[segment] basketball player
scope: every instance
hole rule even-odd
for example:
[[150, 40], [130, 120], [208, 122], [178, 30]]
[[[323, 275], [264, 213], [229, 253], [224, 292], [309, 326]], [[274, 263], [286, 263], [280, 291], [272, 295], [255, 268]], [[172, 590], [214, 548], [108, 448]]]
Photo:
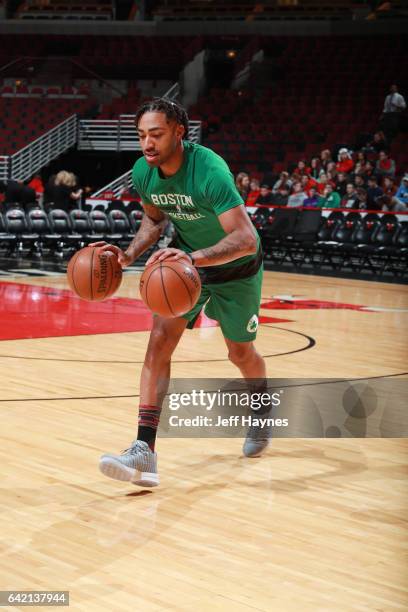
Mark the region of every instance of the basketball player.
[[[106, 454], [101, 457], [100, 469], [106, 476], [148, 487], [158, 485], [157, 456], [154, 449], [162, 402], [169, 384], [171, 357], [186, 327], [192, 328], [203, 306], [208, 317], [218, 321], [226, 343], [230, 361], [237, 366], [245, 379], [257, 379], [257, 383], [266, 379], [265, 362], [253, 346], [258, 324], [263, 268], [259, 239], [247, 214], [228, 167], [222, 158], [212, 151], [200, 145], [188, 142], [188, 117], [183, 108], [168, 99], [156, 99], [143, 105], [137, 112], [135, 121], [143, 153], [134, 165], [132, 177], [134, 187], [141, 196], [145, 213], [138, 232], [125, 252], [115, 246], [99, 242], [93, 244], [115, 252], [122, 267], [128, 266], [159, 239], [170, 219], [174, 225], [177, 237], [176, 248], [170, 247], [158, 250], [150, 257], [147, 264], [165, 260], [179, 260], [197, 266], [202, 278], [202, 292], [197, 304], [182, 317], [168, 319], [155, 315], [141, 375], [137, 439], [120, 455]], [[269, 442], [269, 431], [251, 425], [242, 450], [247, 457], [259, 456]]]

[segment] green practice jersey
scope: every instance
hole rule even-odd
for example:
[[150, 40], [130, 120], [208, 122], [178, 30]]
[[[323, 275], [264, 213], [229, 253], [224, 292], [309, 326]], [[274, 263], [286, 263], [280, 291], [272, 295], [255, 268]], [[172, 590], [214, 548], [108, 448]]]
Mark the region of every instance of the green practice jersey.
[[[143, 203], [156, 206], [166, 214], [174, 225], [177, 233], [178, 248], [190, 252], [212, 246], [226, 236], [218, 218], [220, 214], [237, 206], [242, 205], [243, 201], [234, 183], [233, 177], [225, 161], [213, 151], [201, 145], [184, 141], [184, 158], [182, 166], [172, 177], [161, 178], [158, 168], [149, 166], [143, 156], [137, 160], [132, 171], [133, 185], [141, 197]], [[252, 259], [256, 255], [248, 255], [218, 267], [227, 267], [241, 264]]]

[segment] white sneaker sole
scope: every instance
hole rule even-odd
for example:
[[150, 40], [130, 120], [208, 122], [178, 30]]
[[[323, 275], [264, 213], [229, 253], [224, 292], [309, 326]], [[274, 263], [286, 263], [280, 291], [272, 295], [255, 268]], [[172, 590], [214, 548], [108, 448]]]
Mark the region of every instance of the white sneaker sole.
[[140, 471], [133, 469], [124, 465], [119, 461], [112, 458], [103, 458], [100, 460], [99, 467], [100, 471], [106, 476], [113, 479], [121, 481], [129, 481], [136, 485], [146, 487], [154, 487], [159, 485], [159, 478], [157, 473], [140, 472]]

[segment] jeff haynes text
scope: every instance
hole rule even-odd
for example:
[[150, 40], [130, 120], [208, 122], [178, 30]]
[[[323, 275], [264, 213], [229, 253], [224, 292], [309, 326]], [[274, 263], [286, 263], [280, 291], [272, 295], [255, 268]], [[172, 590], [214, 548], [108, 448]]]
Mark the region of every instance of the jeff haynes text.
[[280, 419], [255, 417], [251, 415], [246, 416], [240, 415], [232, 415], [228, 417], [224, 417], [218, 416], [216, 419], [211, 417], [200, 415], [190, 418], [179, 417], [176, 415], [172, 415], [169, 419], [170, 426], [179, 427], [234, 427], [255, 426], [263, 428], [266, 427], [288, 427], [288, 419], [286, 418]]

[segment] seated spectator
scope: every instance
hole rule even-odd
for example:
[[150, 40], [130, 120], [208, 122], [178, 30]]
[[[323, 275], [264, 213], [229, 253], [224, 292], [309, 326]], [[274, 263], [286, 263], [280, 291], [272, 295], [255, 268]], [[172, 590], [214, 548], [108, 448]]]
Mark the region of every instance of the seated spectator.
[[327, 166], [332, 160], [332, 154], [330, 150], [326, 149], [321, 151], [320, 158], [321, 164], [321, 168], [325, 171], [327, 170]]
[[319, 205], [323, 208], [340, 208], [340, 195], [334, 191], [331, 184], [327, 184], [323, 194], [323, 198], [321, 198]]
[[367, 181], [368, 179], [368, 178], [374, 175], [375, 173], [374, 165], [369, 161], [367, 161], [364, 168], [363, 173], [363, 174]]
[[356, 166], [358, 164], [364, 166], [367, 161], [367, 157], [364, 151], [357, 151], [355, 161]]
[[395, 197], [386, 195], [382, 195], [384, 196], [379, 197], [377, 201], [380, 206], [382, 211], [393, 212], [397, 213], [398, 212], [408, 212], [408, 204], [403, 203]]
[[365, 176], [362, 174], [356, 174], [354, 178], [354, 183], [356, 187], [357, 188], [361, 188], [365, 189], [366, 187], [366, 183]]
[[312, 158], [311, 162], [310, 175], [312, 179], [318, 180], [321, 170], [321, 166], [319, 158], [314, 157], [316, 158]]
[[290, 190], [292, 186], [292, 181], [290, 180], [288, 172], [283, 171], [280, 175], [278, 180], [277, 180], [273, 186], [272, 191], [274, 194], [279, 192], [282, 190], [290, 192]]
[[358, 209], [361, 210], [366, 210], [367, 208], [367, 193], [365, 189], [361, 188], [357, 188], [356, 193], [357, 193], [358, 203]]
[[389, 196], [393, 196], [396, 194], [397, 188], [392, 177], [386, 176], [385, 176], [382, 183], [382, 187], [384, 194]]
[[262, 184], [260, 188], [260, 193], [257, 198], [255, 202], [256, 205], [271, 205], [273, 202], [273, 196], [271, 192], [270, 186], [266, 184]]
[[351, 154], [347, 148], [340, 148], [338, 156], [338, 161], [336, 165], [337, 172], [342, 172], [348, 174], [353, 170], [354, 164]]
[[301, 178], [302, 189], [309, 197], [311, 188], [315, 188], [317, 191], [318, 182], [310, 176], [308, 175], [303, 175]]
[[45, 202], [54, 208], [62, 209], [68, 212], [73, 209], [78, 207], [82, 193], [82, 190], [78, 187], [76, 176], [70, 172], [63, 170], [50, 177], [45, 190]]
[[28, 184], [28, 188], [29, 187], [35, 190], [36, 196], [37, 201], [42, 205], [44, 196], [44, 185], [41, 176], [37, 173]]
[[321, 173], [319, 179], [317, 187], [318, 192], [321, 196], [323, 194], [328, 183], [328, 178], [326, 173]]
[[246, 202], [246, 206], [254, 206], [258, 197], [260, 194], [260, 184], [258, 180], [254, 178], [250, 180], [250, 190], [247, 197]]
[[0, 193], [4, 193], [4, 200], [5, 204], [15, 203], [26, 209], [28, 209], [32, 204], [36, 205], [36, 193], [32, 188], [24, 184], [23, 182], [10, 179], [4, 181], [0, 181]]
[[301, 177], [304, 175], [309, 175], [311, 170], [309, 166], [307, 168], [305, 160], [300, 160], [297, 165], [294, 171], [294, 173], [295, 173]]
[[299, 207], [303, 206], [303, 203], [307, 196], [302, 190], [302, 185], [300, 181], [297, 181], [293, 186], [293, 193], [289, 196], [287, 206], [290, 207]]
[[354, 185], [349, 182], [346, 186], [346, 192], [341, 200], [341, 208], [348, 208], [355, 209], [359, 208], [359, 202], [356, 189]]
[[244, 201], [246, 201], [246, 199], [248, 195], [250, 187], [250, 180], [248, 174], [244, 172], [240, 172], [237, 176], [235, 182], [237, 189]]
[[383, 131], [379, 131], [374, 134], [372, 141], [369, 144], [370, 149], [375, 151], [378, 153], [383, 150], [387, 149], [387, 143], [386, 138]]
[[316, 208], [320, 206], [319, 202], [320, 202], [321, 198], [317, 191], [316, 187], [311, 187], [309, 191], [309, 195], [307, 196], [303, 202], [303, 206], [305, 207]]
[[326, 174], [327, 172], [327, 174], [331, 173], [333, 179], [334, 178], [337, 176], [338, 169], [337, 171], [337, 166], [335, 162], [332, 161], [327, 164]]
[[367, 196], [367, 205], [370, 210], [377, 210], [381, 208], [377, 203], [377, 199], [383, 195], [383, 191], [378, 185], [376, 176], [372, 176], [368, 179]]
[[408, 205], [408, 174], [405, 174], [397, 191], [395, 195], [396, 198], [401, 202], [407, 205]]
[[346, 189], [348, 182], [349, 182], [348, 177], [345, 173], [341, 172], [340, 171], [337, 175], [336, 188], [335, 188], [338, 193], [339, 193], [341, 198], [346, 194]]
[[376, 164], [376, 172], [377, 176], [395, 176], [396, 167], [395, 166], [395, 161], [391, 159], [385, 151], [380, 151], [378, 160]]

